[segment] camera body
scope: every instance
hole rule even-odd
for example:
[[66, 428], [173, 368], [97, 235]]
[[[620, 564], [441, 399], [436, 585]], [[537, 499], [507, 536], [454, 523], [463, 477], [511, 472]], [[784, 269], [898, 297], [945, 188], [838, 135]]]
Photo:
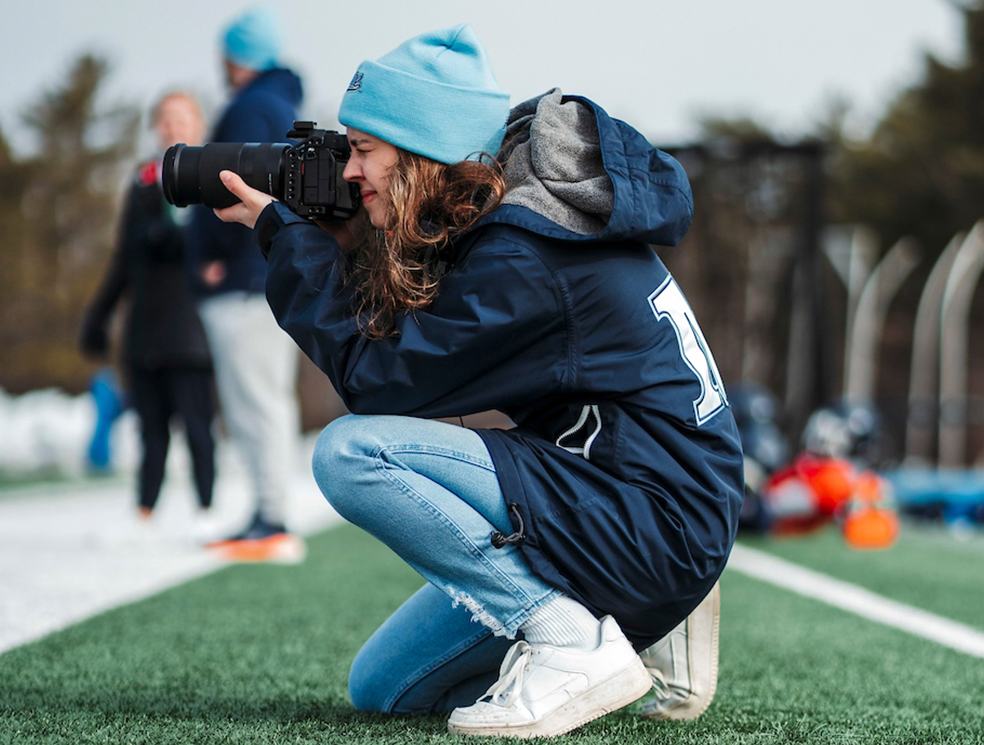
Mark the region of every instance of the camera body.
[[300, 216], [316, 219], [349, 219], [360, 207], [359, 186], [343, 181], [342, 175], [351, 153], [347, 138], [336, 131], [318, 129], [313, 121], [294, 121], [294, 127], [286, 136], [295, 143], [208, 143], [200, 148], [179, 144], [168, 149], [163, 159], [162, 180], [165, 200], [179, 208], [198, 203], [213, 208], [228, 207], [240, 201], [220, 182], [218, 174], [223, 170], [235, 171], [250, 186], [278, 198]]
[[285, 152], [286, 162], [282, 201], [300, 216], [318, 219], [332, 217], [346, 219], [354, 215], [360, 205], [359, 186], [344, 181], [342, 174], [350, 156], [351, 150], [346, 136], [335, 131], [317, 129], [314, 122], [294, 121], [294, 127], [287, 135], [288, 139], [299, 141]]

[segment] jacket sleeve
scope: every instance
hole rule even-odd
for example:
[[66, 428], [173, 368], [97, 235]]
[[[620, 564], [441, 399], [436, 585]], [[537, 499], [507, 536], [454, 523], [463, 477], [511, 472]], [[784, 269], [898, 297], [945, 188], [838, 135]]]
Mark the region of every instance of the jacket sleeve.
[[426, 311], [401, 315], [397, 320], [398, 334], [380, 340], [364, 337], [353, 314], [354, 293], [343, 281], [344, 256], [331, 236], [278, 203], [265, 208], [257, 226], [262, 242], [269, 242], [267, 298], [279, 322], [317, 366], [326, 372], [349, 410], [358, 413], [389, 413], [432, 417], [457, 416], [495, 408], [507, 410], [570, 384], [568, 345], [568, 317], [561, 289], [533, 252], [510, 240], [479, 238], [453, 270], [441, 280], [438, 297]]
[[158, 184], [142, 186], [134, 192], [135, 208], [135, 220], [134, 227], [138, 229], [131, 234], [135, 238], [139, 236], [141, 253], [150, 263], [165, 263], [169, 264], [180, 263], [183, 259], [183, 238], [181, 229], [171, 217], [165, 204], [163, 193]]
[[114, 309], [129, 284], [128, 254], [131, 222], [135, 219], [135, 189], [131, 188], [128, 194], [118, 233], [117, 244], [99, 289], [84, 315], [80, 330], [79, 345], [84, 355], [97, 357], [106, 355], [109, 350], [109, 342], [107, 326]]

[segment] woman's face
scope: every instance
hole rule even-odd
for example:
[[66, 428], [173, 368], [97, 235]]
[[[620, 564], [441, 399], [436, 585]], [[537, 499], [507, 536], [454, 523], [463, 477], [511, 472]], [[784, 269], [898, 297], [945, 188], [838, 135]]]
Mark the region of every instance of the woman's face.
[[198, 106], [189, 98], [182, 95], [171, 95], [164, 99], [158, 106], [154, 124], [160, 147], [164, 150], [176, 144], [181, 143], [196, 146], [200, 144], [204, 133], [204, 125]]
[[347, 135], [352, 151], [350, 158], [343, 172], [343, 178], [347, 181], [359, 185], [363, 204], [374, 227], [381, 229], [385, 226], [386, 211], [389, 205], [389, 188], [391, 172], [398, 160], [398, 152], [395, 146], [376, 137], [352, 128], [347, 128]]

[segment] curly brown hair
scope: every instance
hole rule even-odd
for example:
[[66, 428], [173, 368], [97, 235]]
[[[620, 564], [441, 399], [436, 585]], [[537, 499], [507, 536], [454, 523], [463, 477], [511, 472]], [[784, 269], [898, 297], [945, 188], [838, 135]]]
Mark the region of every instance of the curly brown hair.
[[349, 254], [348, 274], [358, 293], [356, 315], [363, 333], [370, 338], [384, 338], [396, 333], [396, 318], [401, 313], [425, 309], [434, 301], [448, 250], [455, 238], [467, 231], [477, 220], [500, 205], [505, 192], [505, 183], [500, 166], [489, 156], [479, 160], [445, 164], [398, 148], [398, 158], [390, 175], [386, 223], [382, 230], [373, 230], [366, 220], [364, 235]]

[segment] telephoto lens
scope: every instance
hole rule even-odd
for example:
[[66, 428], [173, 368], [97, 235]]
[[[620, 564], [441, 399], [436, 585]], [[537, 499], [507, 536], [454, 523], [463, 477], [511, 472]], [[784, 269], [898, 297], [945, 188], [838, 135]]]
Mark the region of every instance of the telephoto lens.
[[178, 207], [201, 204], [213, 208], [229, 207], [240, 201], [220, 182], [219, 173], [224, 170], [235, 171], [250, 187], [278, 197], [283, 193], [283, 184], [287, 158], [286, 151], [293, 146], [283, 143], [209, 143], [201, 147], [178, 144], [167, 149], [163, 160], [162, 179], [165, 197], [168, 202]]

